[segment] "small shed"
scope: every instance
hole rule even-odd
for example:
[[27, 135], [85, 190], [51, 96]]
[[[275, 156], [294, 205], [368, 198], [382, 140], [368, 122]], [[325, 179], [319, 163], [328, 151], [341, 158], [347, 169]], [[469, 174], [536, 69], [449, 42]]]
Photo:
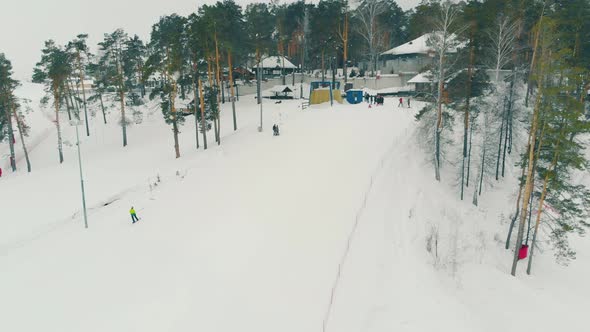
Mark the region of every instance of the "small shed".
[[288, 86], [284, 85], [278, 85], [280, 86], [276, 86], [271, 89], [271, 92], [274, 93], [274, 96], [271, 96], [270, 99], [293, 99], [293, 93], [292, 89]]
[[433, 76], [431, 72], [430, 71], [426, 71], [415, 76], [407, 82], [410, 86], [413, 86], [415, 92], [426, 92], [430, 91], [433, 83]]
[[362, 102], [363, 100], [363, 90], [355, 89], [351, 89], [346, 92], [346, 99], [349, 104], [358, 104]]

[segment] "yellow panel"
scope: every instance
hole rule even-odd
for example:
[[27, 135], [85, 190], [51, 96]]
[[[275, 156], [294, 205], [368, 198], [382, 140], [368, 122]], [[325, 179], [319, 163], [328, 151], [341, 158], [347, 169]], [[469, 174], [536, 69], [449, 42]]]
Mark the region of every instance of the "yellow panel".
[[[330, 91], [328, 90], [315, 90], [311, 92], [310, 100], [310, 104], [319, 104], [327, 102], [330, 102]], [[333, 94], [334, 100], [340, 103], [344, 102], [343, 101], [341, 94], [339, 90], [333, 90]]]

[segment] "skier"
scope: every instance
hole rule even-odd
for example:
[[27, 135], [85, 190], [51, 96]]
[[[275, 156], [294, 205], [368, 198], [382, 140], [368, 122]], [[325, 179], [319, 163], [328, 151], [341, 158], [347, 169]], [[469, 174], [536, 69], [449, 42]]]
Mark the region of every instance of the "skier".
[[364, 97], [365, 102], [369, 103], [367, 102], [369, 102], [369, 97], [368, 93], [365, 92]]
[[400, 96], [399, 101], [398, 107], [403, 107], [403, 97], [401, 97]]
[[279, 126], [278, 125], [274, 125], [276, 126], [276, 136], [279, 136], [280, 134]]
[[408, 108], [411, 108], [410, 96], [409, 98], [408, 96], [407, 101]]
[[2, 175], [2, 168], [0, 168], [0, 178]]
[[135, 211], [133, 206], [132, 206], [129, 212], [130, 212], [130, 214], [132, 218], [132, 223], [134, 223], [139, 220], [139, 219], [136, 214], [136, 211]]

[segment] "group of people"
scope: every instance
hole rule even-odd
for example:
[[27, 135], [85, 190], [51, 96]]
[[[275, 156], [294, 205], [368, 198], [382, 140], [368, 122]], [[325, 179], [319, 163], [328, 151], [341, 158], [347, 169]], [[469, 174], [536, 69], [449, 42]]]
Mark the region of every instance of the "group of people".
[[[403, 97], [401, 97], [400, 96], [399, 101], [398, 107], [404, 107]], [[407, 101], [407, 107], [410, 108], [411, 108], [411, 100], [408, 96]]]
[[273, 127], [273, 136], [279, 136], [280, 134], [279, 130], [279, 126], [276, 124], [274, 124]]
[[383, 96], [378, 94], [376, 95], [370, 95], [367, 93], [365, 93], [364, 96], [365, 103], [366, 102], [370, 104], [383, 105], [384, 103], [384, 98]]
[[[375, 95], [370, 95], [366, 92], [364, 95], [364, 100], [371, 105], [374, 104], [379, 105], [383, 105], [384, 103], [384, 98], [383, 96], [379, 94]], [[404, 101], [403, 97], [400, 97], [398, 107], [404, 107]], [[407, 107], [411, 109], [411, 101], [410, 97], [406, 98]]]

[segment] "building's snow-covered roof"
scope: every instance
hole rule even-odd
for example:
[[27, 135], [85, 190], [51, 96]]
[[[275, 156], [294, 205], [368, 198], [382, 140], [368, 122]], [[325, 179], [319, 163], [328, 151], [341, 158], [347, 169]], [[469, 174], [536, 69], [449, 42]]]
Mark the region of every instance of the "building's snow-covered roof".
[[415, 39], [384, 52], [380, 55], [393, 55], [414, 54], [427, 54], [431, 49], [427, 44], [429, 33]]
[[265, 58], [264, 58], [261, 63], [261, 67], [264, 68], [282, 68], [283, 66], [283, 59], [284, 61], [284, 68], [291, 69], [296, 69], [297, 67], [286, 58], [281, 56], [270, 56]]
[[430, 71], [426, 71], [415, 76], [406, 83], [413, 83], [411, 84], [420, 83], [432, 83], [433, 81], [433, 77], [431, 72]]
[[293, 91], [289, 86], [285, 85], [277, 85], [270, 89], [271, 92], [278, 93], [292, 93]]
[[[404, 44], [400, 45], [385, 52], [381, 53], [381, 55], [396, 55], [419, 54], [426, 54], [433, 53], [434, 49], [428, 45], [428, 41], [434, 33], [429, 33], [421, 36]], [[457, 47], [449, 49], [449, 53], [456, 53]], [[451, 39], [455, 39], [452, 36]]]

